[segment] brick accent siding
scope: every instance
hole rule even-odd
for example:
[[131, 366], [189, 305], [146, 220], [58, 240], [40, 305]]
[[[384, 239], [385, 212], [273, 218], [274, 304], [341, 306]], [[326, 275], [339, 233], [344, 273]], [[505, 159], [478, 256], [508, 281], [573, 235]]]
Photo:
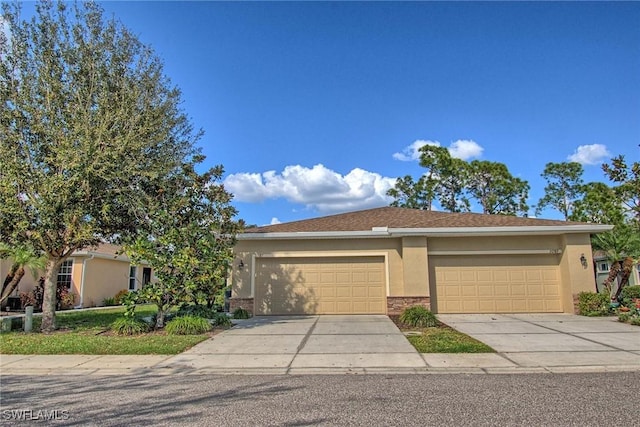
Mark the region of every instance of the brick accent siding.
[[401, 314], [403, 310], [411, 306], [416, 305], [421, 305], [430, 310], [430, 297], [426, 296], [422, 297], [395, 297], [387, 296], [387, 315], [397, 315]]
[[230, 298], [229, 301], [230, 305], [229, 306], [229, 310], [231, 313], [238, 308], [242, 308], [248, 311], [253, 315], [254, 307], [254, 298]]

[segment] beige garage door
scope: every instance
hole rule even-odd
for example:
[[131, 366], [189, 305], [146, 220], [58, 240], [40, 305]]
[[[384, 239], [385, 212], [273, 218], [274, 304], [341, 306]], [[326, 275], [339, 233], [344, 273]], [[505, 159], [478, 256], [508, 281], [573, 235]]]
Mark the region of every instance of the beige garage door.
[[257, 314], [386, 314], [385, 270], [383, 257], [332, 257], [330, 258], [257, 258], [256, 263], [255, 296]]
[[507, 313], [530, 312], [562, 312], [560, 289], [561, 277], [556, 257], [552, 255], [528, 255], [524, 256], [472, 256], [430, 257], [430, 280], [435, 280], [437, 312], [442, 313]]

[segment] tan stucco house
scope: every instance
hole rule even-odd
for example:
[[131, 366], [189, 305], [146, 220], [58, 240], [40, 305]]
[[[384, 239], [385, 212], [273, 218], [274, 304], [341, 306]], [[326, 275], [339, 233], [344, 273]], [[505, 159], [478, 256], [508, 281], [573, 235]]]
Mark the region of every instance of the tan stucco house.
[[[114, 297], [122, 289], [135, 290], [152, 280], [152, 269], [147, 265], [132, 265], [127, 255], [119, 254], [120, 246], [104, 243], [94, 247], [74, 252], [61, 266], [57, 279], [58, 283], [64, 283], [75, 296], [75, 308], [101, 306], [106, 298]], [[38, 278], [27, 272], [18, 286], [15, 295], [32, 290], [37, 284]], [[0, 277], [4, 278], [11, 267], [11, 260], [7, 259], [0, 262]]]
[[248, 229], [238, 236], [231, 279], [232, 287], [231, 310], [241, 306], [258, 315], [305, 314], [394, 314], [413, 304], [423, 304], [438, 313], [574, 312], [574, 299], [579, 292], [595, 290], [590, 234], [610, 230], [612, 226], [497, 215], [439, 212], [389, 207], [379, 208]]

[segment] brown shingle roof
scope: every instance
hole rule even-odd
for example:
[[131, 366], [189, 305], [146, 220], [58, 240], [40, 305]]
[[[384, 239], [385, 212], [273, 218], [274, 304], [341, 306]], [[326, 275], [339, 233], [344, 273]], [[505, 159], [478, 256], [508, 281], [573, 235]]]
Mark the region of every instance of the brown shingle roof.
[[472, 213], [454, 213], [391, 207], [383, 207], [374, 209], [365, 210], [285, 223], [246, 229], [247, 233], [315, 232], [348, 231], [371, 231], [373, 227], [404, 228], [438, 228], [461, 227], [509, 227], [587, 225], [583, 223], [499, 215], [492, 215]]

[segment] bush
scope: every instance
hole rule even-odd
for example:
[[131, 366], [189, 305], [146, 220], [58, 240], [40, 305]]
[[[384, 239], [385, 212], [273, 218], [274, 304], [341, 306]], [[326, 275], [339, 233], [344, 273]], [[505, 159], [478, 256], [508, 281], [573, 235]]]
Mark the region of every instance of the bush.
[[118, 305], [115, 298], [113, 297], [107, 297], [109, 298], [105, 298], [102, 303], [103, 306], [114, 306]]
[[627, 307], [631, 307], [635, 305], [633, 301], [635, 299], [640, 299], [640, 285], [635, 286], [627, 286], [622, 289], [620, 296], [620, 300], [621, 304]]
[[210, 331], [212, 326], [208, 319], [202, 317], [185, 315], [185, 316], [176, 317], [167, 323], [165, 327], [166, 332], [171, 335], [198, 335]]
[[610, 306], [610, 300], [607, 293], [585, 292], [587, 291], [578, 293], [578, 314], [585, 316], [595, 317], [596, 316], [605, 316], [609, 314]]
[[114, 297], [115, 303], [115, 305], [119, 305], [123, 304], [124, 301], [123, 300], [124, 297], [129, 294], [129, 290], [125, 289], [121, 289], [123, 290], [118, 291]]
[[142, 319], [138, 317], [120, 317], [114, 321], [111, 325], [111, 330], [119, 335], [135, 335], [145, 333], [150, 330], [150, 325]]
[[236, 319], [248, 319], [251, 317], [251, 313], [245, 309], [239, 307], [234, 310], [233, 314], [233, 318]]
[[[38, 285], [32, 290], [28, 292], [21, 292], [20, 294], [21, 304], [23, 309], [27, 306], [33, 306], [36, 312], [41, 311], [44, 298], [44, 278], [41, 277], [38, 282]], [[71, 308], [75, 302], [75, 295], [71, 293], [65, 284], [58, 284], [56, 290], [56, 310]]]
[[188, 315], [202, 317], [208, 319], [214, 319], [218, 314], [215, 310], [204, 305], [185, 305], [181, 306], [175, 316], [186, 316]]
[[434, 314], [428, 309], [422, 306], [417, 305], [408, 308], [404, 310], [400, 316], [400, 321], [405, 324], [409, 326], [416, 327], [432, 327], [437, 326], [438, 322]]
[[226, 314], [222, 313], [217, 313], [215, 317], [211, 320], [213, 320], [213, 325], [216, 326], [220, 326], [225, 327], [232, 326], [232, 322], [231, 320]]

